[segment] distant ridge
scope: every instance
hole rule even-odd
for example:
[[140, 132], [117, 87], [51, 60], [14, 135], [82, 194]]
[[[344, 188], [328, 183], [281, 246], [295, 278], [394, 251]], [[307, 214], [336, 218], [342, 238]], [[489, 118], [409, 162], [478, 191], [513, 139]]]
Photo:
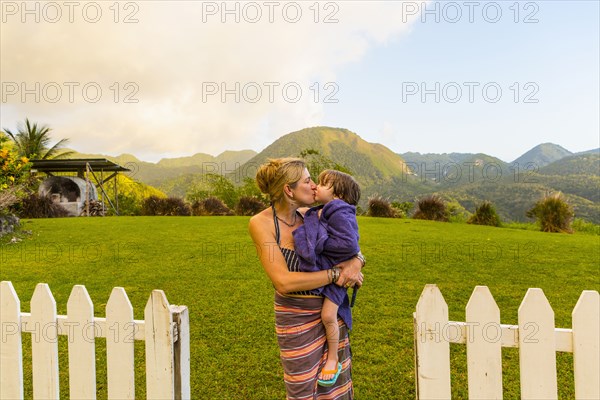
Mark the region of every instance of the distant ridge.
[[256, 154], [254, 150], [242, 150], [240, 151], [226, 151], [215, 157], [209, 154], [199, 153], [193, 156], [167, 159], [162, 159], [157, 163], [142, 161], [130, 154], [123, 154], [115, 157], [98, 154], [88, 154], [75, 152], [68, 157], [71, 158], [104, 158], [117, 163], [130, 169], [132, 171], [126, 174], [132, 178], [154, 186], [158, 186], [166, 180], [173, 179], [183, 175], [198, 173], [200, 174], [210, 172], [219, 174], [234, 170]]
[[570, 155], [573, 153], [556, 144], [550, 143], [544, 143], [536, 146], [522, 155], [510, 164], [518, 163], [520, 165], [525, 165], [529, 163], [532, 163], [539, 168], [543, 167], [553, 162]]
[[319, 126], [305, 129], [287, 134], [278, 139], [262, 151], [250, 159], [241, 169], [256, 172], [256, 167], [266, 162], [270, 158], [291, 157], [298, 157], [303, 150], [310, 149], [318, 150], [321, 154], [339, 164], [349, 168], [354, 176], [364, 185], [402, 175], [406, 170], [406, 166], [402, 158], [384, 145], [365, 141], [358, 135], [346, 129]]
[[303, 150], [315, 150], [332, 161], [349, 169], [359, 182], [362, 190], [360, 207], [366, 208], [370, 196], [379, 195], [391, 201], [414, 202], [424, 196], [436, 193], [448, 201], [456, 212], [474, 212], [476, 206], [485, 201], [492, 201], [503, 220], [528, 221], [526, 213], [542, 196], [561, 191], [574, 208], [576, 217], [600, 224], [600, 148], [573, 153], [556, 144], [546, 143], [534, 147], [512, 162], [507, 163], [493, 156], [481, 153], [445, 153], [441, 154], [409, 152], [398, 154], [381, 144], [368, 142], [352, 131], [342, 128], [319, 126], [304, 129], [283, 135], [259, 153], [250, 150], [238, 151], [225, 151], [217, 156], [201, 153], [186, 157], [165, 158], [156, 163], [143, 162], [129, 153], [114, 157], [76, 153], [71, 158], [106, 158], [132, 169], [126, 175], [135, 180], [158, 188], [168, 195], [185, 197], [194, 186], [205, 182], [207, 172], [226, 174], [234, 184], [241, 184], [246, 176], [253, 178], [257, 168], [269, 158], [298, 157]]

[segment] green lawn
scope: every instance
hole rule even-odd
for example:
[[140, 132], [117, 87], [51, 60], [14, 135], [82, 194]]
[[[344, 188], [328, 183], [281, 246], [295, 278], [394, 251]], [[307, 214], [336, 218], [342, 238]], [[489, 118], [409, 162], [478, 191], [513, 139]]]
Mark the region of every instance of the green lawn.
[[[22, 311], [29, 312], [29, 301], [37, 282], [48, 282], [56, 300], [59, 314], [65, 314], [68, 297], [73, 284], [85, 284], [94, 303], [96, 316], [104, 316], [106, 302], [113, 286], [124, 286], [134, 307], [136, 319], [143, 319], [143, 309], [152, 289], [163, 289], [170, 303], [187, 305], [190, 309], [192, 392], [194, 398], [218, 399], [280, 399], [285, 397], [274, 329], [273, 288], [257, 260], [247, 229], [248, 217], [119, 217], [34, 220], [25, 222], [25, 228], [34, 232], [20, 243], [2, 245], [0, 279], [12, 281], [21, 300]], [[572, 310], [582, 290], [600, 288], [600, 236], [556, 234], [510, 229], [398, 219], [379, 219], [360, 217], [361, 248], [368, 259], [365, 285], [359, 292], [354, 313], [355, 328], [351, 335], [353, 350], [353, 375], [357, 398], [414, 398], [412, 314], [425, 283], [437, 283], [450, 308], [450, 319], [464, 321], [464, 308], [475, 285], [488, 285], [500, 308], [502, 323], [517, 324], [517, 309], [528, 287], [542, 287], [554, 310], [557, 327], [570, 328]], [[519, 398], [518, 351], [503, 348], [505, 398]], [[465, 351], [462, 345], [452, 345], [453, 398], [467, 398]], [[558, 353], [560, 398], [574, 398], [572, 379], [572, 356]], [[97, 346], [99, 398], [106, 398], [104, 342], [100, 339]], [[60, 340], [61, 395], [68, 397], [66, 338]], [[144, 397], [143, 361], [137, 363], [138, 397]], [[31, 381], [31, 364], [26, 360], [25, 381]], [[143, 343], [139, 342], [135, 350], [143, 356]], [[31, 386], [28, 382], [25, 397], [31, 397]], [[25, 339], [24, 350], [29, 354], [29, 339]]]

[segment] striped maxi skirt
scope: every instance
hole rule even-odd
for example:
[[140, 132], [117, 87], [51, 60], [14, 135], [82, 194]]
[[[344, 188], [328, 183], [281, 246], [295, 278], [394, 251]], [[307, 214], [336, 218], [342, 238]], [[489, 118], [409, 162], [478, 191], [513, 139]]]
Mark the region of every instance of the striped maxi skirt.
[[338, 323], [340, 327], [340, 339], [338, 351], [339, 360], [342, 364], [343, 369], [334, 386], [330, 387], [322, 387], [317, 384], [318, 375], [326, 362], [327, 354], [327, 346], [325, 330], [321, 320], [322, 297], [292, 297], [284, 296], [275, 292], [275, 313], [276, 331], [284, 373], [284, 379], [288, 400], [306, 399], [313, 400], [354, 399], [354, 394], [351, 376], [351, 352], [347, 326], [338, 317]]

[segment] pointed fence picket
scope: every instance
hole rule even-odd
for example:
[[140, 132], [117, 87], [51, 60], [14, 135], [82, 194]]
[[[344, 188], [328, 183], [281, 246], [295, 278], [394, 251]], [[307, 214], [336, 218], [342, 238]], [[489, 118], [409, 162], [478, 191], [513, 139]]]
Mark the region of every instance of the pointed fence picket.
[[133, 399], [135, 395], [134, 360], [134, 340], [146, 341], [146, 366], [147, 398], [152, 399], [190, 399], [189, 364], [189, 319], [187, 306], [170, 306], [162, 290], [153, 290], [144, 311], [144, 320], [134, 320], [131, 304], [123, 288], [114, 288], [106, 307], [106, 318], [94, 317], [93, 304], [84, 286], [78, 285], [74, 287], [68, 300], [66, 316], [56, 314], [56, 304], [47, 284], [37, 284], [31, 302], [31, 313], [20, 312], [20, 301], [11, 282], [3, 281], [0, 285], [0, 321], [2, 325], [2, 336], [0, 346], [0, 399], [23, 399], [23, 373], [22, 334], [30, 333], [32, 338], [33, 399], [59, 399], [58, 358], [58, 335], [68, 335], [69, 389], [71, 398], [84, 399], [96, 399], [95, 337], [106, 338], [108, 399]]
[[502, 399], [502, 364], [501, 347], [519, 348], [521, 395], [522, 399], [554, 399], [558, 397], [556, 369], [556, 351], [573, 352], [576, 399], [600, 399], [600, 297], [597, 291], [583, 291], [573, 311], [572, 329], [555, 328], [554, 313], [542, 290], [533, 288], [528, 290], [519, 308], [517, 325], [500, 324], [500, 312], [488, 288], [484, 286], [476, 286], [466, 308], [466, 322], [448, 321], [448, 306], [436, 285], [426, 285], [417, 304], [414, 314], [416, 393], [418, 399], [451, 399], [449, 343], [467, 344], [467, 363], [469, 399]]

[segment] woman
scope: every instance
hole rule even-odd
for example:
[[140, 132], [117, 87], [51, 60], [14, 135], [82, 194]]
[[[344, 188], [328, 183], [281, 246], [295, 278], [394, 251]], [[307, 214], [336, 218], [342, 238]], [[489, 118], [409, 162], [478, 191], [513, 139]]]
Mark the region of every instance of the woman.
[[351, 375], [351, 354], [347, 327], [340, 318], [340, 341], [338, 356], [343, 368], [334, 386], [326, 387], [317, 385], [317, 378], [327, 358], [327, 346], [325, 332], [320, 315], [324, 297], [310, 291], [333, 282], [340, 286], [350, 287], [362, 285], [363, 276], [360, 271], [365, 262], [362, 256], [354, 257], [331, 269], [314, 272], [298, 272], [298, 260], [294, 250], [293, 231], [303, 224], [303, 217], [299, 209], [313, 204], [316, 188], [303, 160], [290, 158], [269, 161], [258, 169], [256, 178], [259, 189], [270, 197], [271, 206], [250, 219], [249, 232], [258, 251], [260, 260], [275, 289], [275, 312], [276, 328], [288, 399], [353, 399], [353, 389]]

